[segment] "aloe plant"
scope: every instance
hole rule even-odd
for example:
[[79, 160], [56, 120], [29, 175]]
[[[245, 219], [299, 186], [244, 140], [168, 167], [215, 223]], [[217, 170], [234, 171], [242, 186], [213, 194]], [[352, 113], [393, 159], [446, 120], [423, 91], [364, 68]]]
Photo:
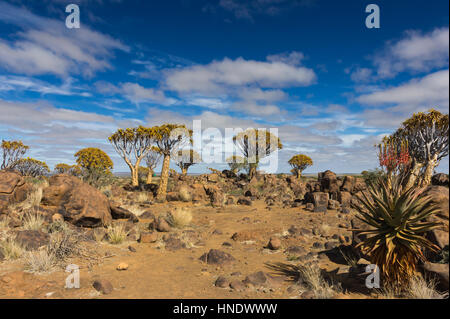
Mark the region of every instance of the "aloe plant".
[[367, 195], [363, 191], [362, 196], [356, 196], [360, 205], [355, 205], [359, 219], [370, 226], [370, 230], [358, 231], [367, 235], [367, 239], [356, 245], [370, 257], [371, 262], [379, 267], [384, 278], [387, 282], [402, 285], [408, 283], [409, 279], [416, 272], [418, 261], [425, 261], [424, 250], [438, 251], [438, 247], [424, 237], [426, 233], [440, 226], [440, 223], [426, 221], [429, 216], [437, 212], [439, 208], [429, 196], [423, 196], [424, 189], [410, 188], [403, 188], [400, 177], [394, 177], [390, 186], [384, 178], [369, 184]]

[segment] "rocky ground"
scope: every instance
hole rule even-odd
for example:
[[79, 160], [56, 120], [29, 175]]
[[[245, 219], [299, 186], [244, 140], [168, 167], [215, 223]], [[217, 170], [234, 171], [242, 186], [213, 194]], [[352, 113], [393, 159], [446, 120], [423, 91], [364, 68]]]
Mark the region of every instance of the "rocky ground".
[[[357, 194], [364, 191], [366, 186], [362, 179], [350, 176], [340, 177], [329, 171], [319, 174], [318, 179], [301, 182], [288, 175], [262, 175], [249, 181], [228, 171], [195, 177], [175, 176], [171, 177], [167, 202], [159, 203], [153, 197], [156, 184], [133, 188], [128, 185], [126, 180], [118, 180], [112, 185], [98, 190], [71, 176], [57, 175], [42, 183], [31, 183], [16, 173], [0, 172], [0, 240], [4, 248], [0, 252], [0, 298], [294, 298], [384, 298], [384, 292], [365, 288], [365, 266], [369, 263], [354, 246], [360, 239], [351, 229], [364, 227], [355, 217], [351, 204]], [[442, 212], [436, 218], [447, 223], [447, 228], [429, 234], [430, 238], [442, 248], [448, 245], [448, 177], [443, 175], [434, 177], [433, 184], [428, 190], [442, 205]], [[448, 290], [448, 258], [447, 264], [433, 263], [424, 267], [439, 280], [439, 285]], [[65, 282], [68, 274], [65, 269], [71, 263], [80, 267], [80, 289], [65, 289]], [[5, 249], [7, 241], [18, 243], [20, 247], [17, 257]], [[431, 256], [432, 261], [439, 261], [439, 256]]]

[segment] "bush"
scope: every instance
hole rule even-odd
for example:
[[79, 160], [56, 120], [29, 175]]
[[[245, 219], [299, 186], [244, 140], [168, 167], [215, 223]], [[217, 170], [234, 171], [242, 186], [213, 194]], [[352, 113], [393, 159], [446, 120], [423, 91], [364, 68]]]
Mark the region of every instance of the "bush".
[[177, 208], [167, 214], [166, 220], [171, 227], [177, 228], [181, 229], [189, 225], [192, 220], [192, 215], [191, 211], [187, 208]]
[[108, 240], [111, 244], [120, 244], [125, 241], [126, 237], [127, 237], [128, 233], [125, 229], [125, 225], [121, 223], [117, 223], [119, 224], [115, 224], [108, 226], [107, 230], [107, 234]]
[[51, 252], [46, 249], [41, 250], [34, 252], [28, 252], [25, 256], [25, 269], [30, 272], [39, 273], [50, 272], [54, 267], [56, 260], [55, 256]]
[[5, 257], [6, 259], [11, 260], [17, 259], [21, 257], [24, 254], [25, 250], [20, 243], [11, 238], [6, 239], [0, 242], [0, 249]]

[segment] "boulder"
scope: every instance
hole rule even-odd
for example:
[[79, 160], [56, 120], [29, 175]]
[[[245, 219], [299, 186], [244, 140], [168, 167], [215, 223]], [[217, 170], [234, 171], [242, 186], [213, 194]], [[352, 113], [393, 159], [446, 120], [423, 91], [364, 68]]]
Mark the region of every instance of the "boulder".
[[209, 185], [204, 187], [207, 195], [210, 197], [211, 205], [214, 207], [223, 207], [226, 201], [226, 197], [222, 190], [219, 187], [215, 185]]
[[338, 202], [343, 206], [341, 207], [349, 207], [352, 199], [352, 196], [350, 192], [348, 191], [341, 191], [336, 195], [338, 195], [337, 198]]
[[432, 184], [432, 185], [443, 186], [449, 187], [449, 178], [448, 174], [440, 173], [433, 175], [431, 180]]
[[62, 174], [52, 176], [49, 180], [49, 186], [43, 190], [43, 195], [41, 203], [44, 209], [48, 207], [49, 209], [54, 208], [63, 216], [65, 220], [77, 226], [90, 227], [97, 227], [110, 224], [112, 220], [111, 210], [108, 198], [101, 192], [97, 189], [75, 177]]
[[318, 180], [321, 186], [321, 190], [322, 192], [331, 193], [337, 193], [339, 190], [339, 186], [336, 174], [333, 172], [329, 170], [326, 171], [318, 174]]
[[7, 209], [8, 205], [16, 204], [24, 201], [32, 190], [32, 186], [25, 182], [25, 180], [22, 175], [16, 172], [12, 171], [8, 171], [2, 170], [0, 173], [0, 214]]
[[353, 190], [355, 186], [356, 182], [356, 178], [352, 176], [345, 176], [343, 183], [343, 184], [341, 187], [341, 191], [350, 192], [350, 193], [354, 191]]
[[199, 259], [204, 262], [208, 264], [218, 265], [222, 265], [231, 263], [235, 261], [234, 257], [228, 253], [216, 249], [212, 249], [207, 253], [203, 254]]
[[324, 208], [326, 212], [326, 210], [328, 206], [329, 197], [328, 193], [324, 192], [314, 192], [312, 195], [313, 199], [314, 209], [316, 211], [322, 211]]
[[430, 240], [441, 248], [441, 249], [448, 245], [449, 245], [449, 189], [443, 186], [431, 185], [424, 191], [423, 196], [431, 196], [433, 202], [437, 204], [440, 210], [435, 214], [427, 218], [430, 221], [442, 223], [442, 227], [432, 230], [427, 236]]
[[135, 223], [139, 222], [139, 219], [131, 212], [119, 206], [114, 206], [112, 205], [110, 206], [112, 218], [115, 219], [127, 219], [132, 222]]
[[35, 230], [24, 230], [22, 231], [18, 231], [15, 238], [16, 242], [20, 243], [22, 247], [23, 247], [27, 250], [38, 250], [39, 248], [48, 244], [50, 239], [50, 235], [41, 231]]

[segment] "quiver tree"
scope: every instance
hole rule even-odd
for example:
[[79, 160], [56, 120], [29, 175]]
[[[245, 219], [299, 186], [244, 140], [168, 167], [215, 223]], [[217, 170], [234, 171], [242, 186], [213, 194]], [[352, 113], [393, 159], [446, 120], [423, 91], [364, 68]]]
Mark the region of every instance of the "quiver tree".
[[50, 172], [48, 165], [45, 162], [41, 161], [31, 158], [24, 158], [19, 160], [18, 160], [15, 165], [14, 169], [18, 171], [24, 176], [36, 177], [43, 176]]
[[166, 196], [171, 154], [175, 152], [184, 145], [193, 143], [192, 136], [192, 130], [187, 129], [185, 125], [175, 124], [165, 124], [153, 128], [155, 132], [155, 142], [163, 157], [163, 161], [161, 173], [160, 182], [157, 193], [157, 199], [164, 200]]
[[235, 174], [236, 174], [241, 170], [245, 169], [246, 168], [248, 164], [245, 158], [240, 156], [233, 155], [233, 156], [228, 157], [226, 160], [229, 166], [231, 171]]
[[179, 151], [175, 153], [174, 158], [175, 164], [181, 169], [182, 175], [187, 175], [187, 171], [191, 166], [201, 162], [201, 157], [197, 152], [192, 149], [188, 149], [190, 150], [179, 150]]
[[71, 165], [64, 163], [60, 163], [56, 165], [55, 166], [54, 171], [59, 174], [66, 174], [76, 176], [81, 176], [82, 174], [82, 170], [80, 166], [76, 165]]
[[150, 150], [155, 140], [155, 132], [154, 128], [148, 128], [140, 126], [135, 128], [118, 129], [114, 134], [109, 137], [109, 141], [114, 147], [117, 152], [124, 160], [131, 171], [132, 185], [137, 187], [139, 184], [139, 167], [141, 162]]
[[443, 114], [438, 111], [432, 109], [425, 113], [421, 112], [413, 114], [413, 116], [402, 123], [402, 125], [392, 136], [393, 138], [406, 140], [408, 145], [408, 152], [411, 157], [410, 164], [406, 186], [409, 187], [416, 185], [426, 186], [430, 184], [434, 169], [438, 166], [441, 159], [448, 155], [449, 151], [449, 118], [448, 114]]
[[97, 184], [102, 177], [111, 176], [111, 170], [113, 167], [113, 163], [109, 156], [105, 152], [100, 149], [96, 148], [85, 148], [80, 150], [75, 154], [76, 160], [77, 165], [81, 168], [83, 175], [87, 182], [93, 184]]
[[299, 154], [294, 156], [287, 162], [291, 165], [292, 168], [291, 172], [299, 179], [300, 179], [302, 172], [308, 167], [313, 165], [313, 161], [312, 160], [309, 156], [303, 154]]
[[25, 154], [29, 147], [23, 144], [22, 141], [7, 141], [3, 140], [1, 145], [3, 158], [2, 164], [0, 168], [3, 169], [13, 169], [17, 163]]
[[159, 148], [155, 146], [153, 146], [147, 154], [146, 153], [145, 160], [148, 169], [146, 177], [146, 184], [151, 184], [152, 180], [152, 177], [154, 173], [154, 170], [161, 160], [162, 154]]
[[238, 147], [241, 151], [245, 158], [248, 164], [249, 172], [249, 178], [255, 176], [257, 168], [261, 159], [282, 148], [281, 140], [276, 136], [268, 131], [263, 129], [249, 129], [245, 131], [240, 133], [233, 137], [233, 141]]

